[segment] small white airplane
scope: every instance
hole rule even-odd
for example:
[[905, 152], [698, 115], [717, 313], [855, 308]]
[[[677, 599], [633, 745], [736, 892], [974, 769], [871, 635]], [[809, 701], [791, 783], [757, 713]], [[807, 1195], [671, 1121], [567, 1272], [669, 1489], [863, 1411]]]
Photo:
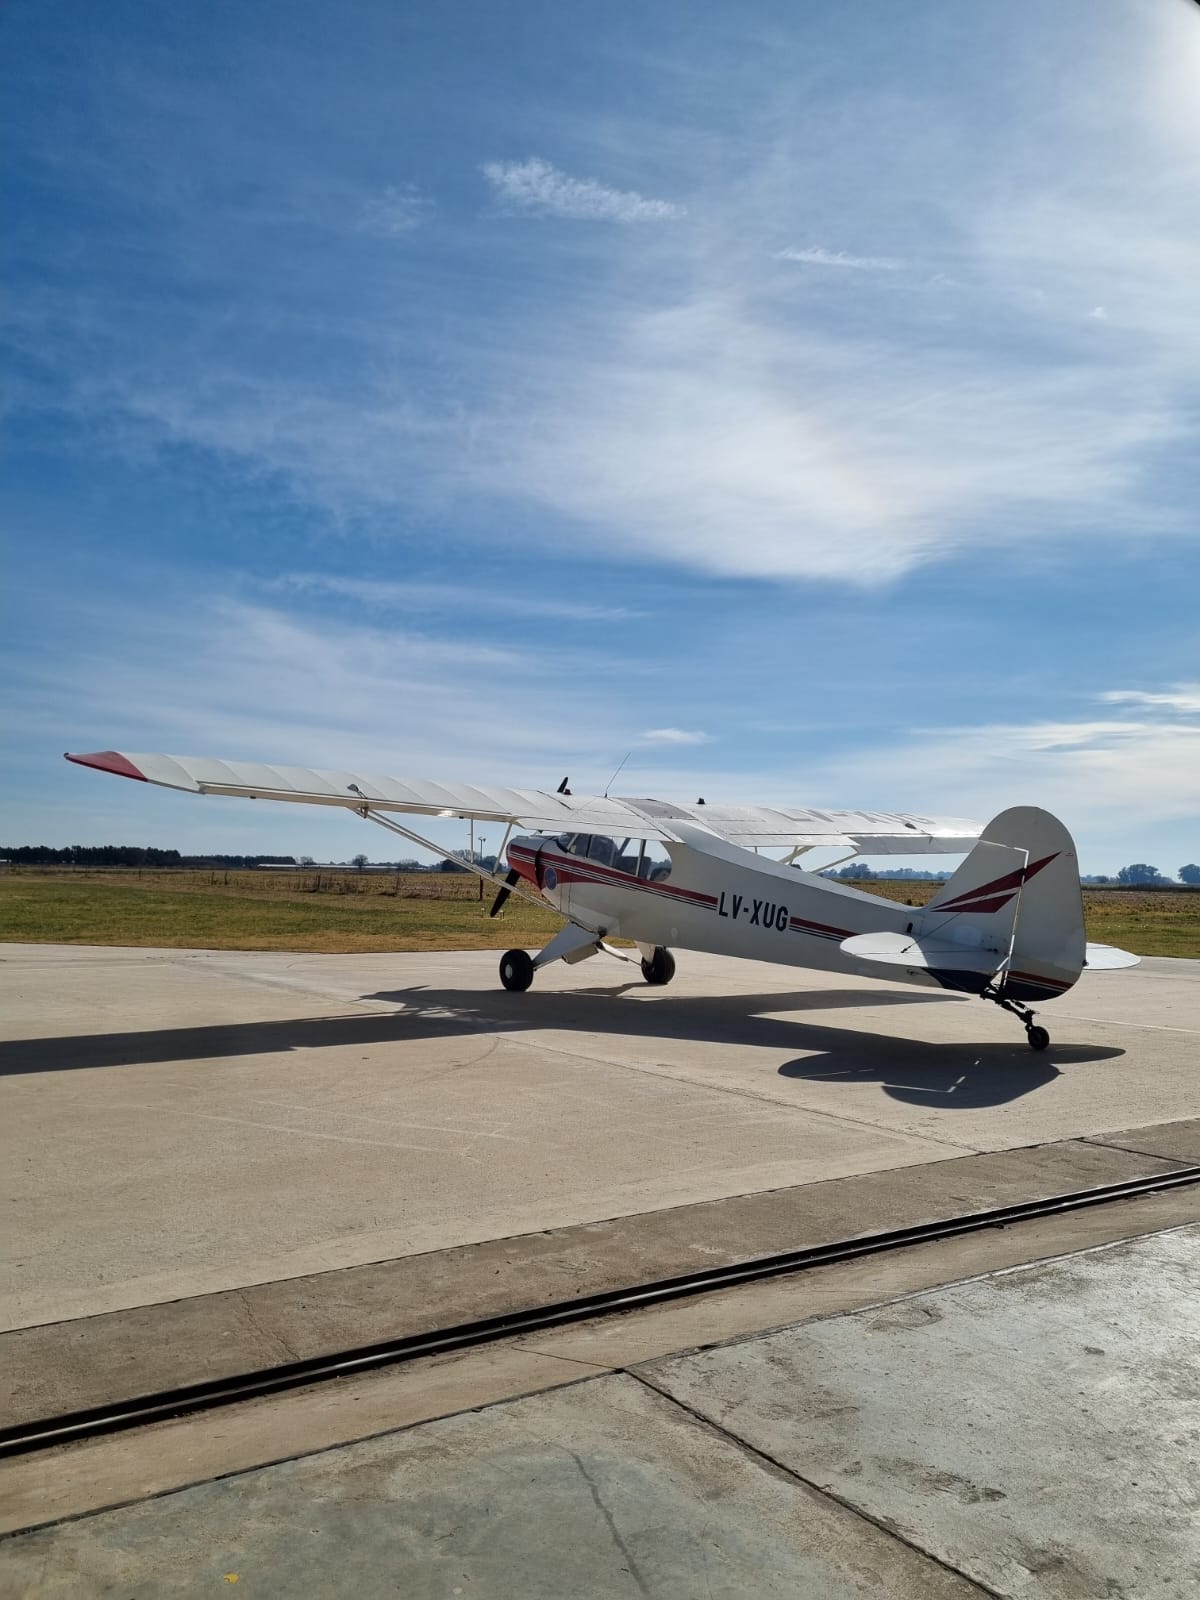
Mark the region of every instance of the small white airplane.
[[[1034, 1051], [1050, 1043], [1028, 1002], [1055, 999], [1073, 987], [1083, 969], [1136, 966], [1137, 955], [1086, 941], [1076, 853], [1068, 830], [1052, 814], [1033, 807], [1008, 808], [983, 827], [965, 820], [885, 813], [676, 804], [659, 800], [572, 795], [565, 779], [555, 794], [196, 758], [108, 751], [65, 756], [77, 764], [186, 792], [342, 807], [436, 853], [445, 849], [395, 819], [400, 815], [472, 819], [506, 826], [497, 861], [508, 860], [507, 876], [463, 863], [499, 889], [490, 913], [496, 915], [511, 892], [558, 910], [568, 922], [537, 955], [514, 948], [500, 958], [500, 980], [507, 990], [526, 991], [537, 970], [558, 959], [572, 965], [603, 952], [622, 961], [638, 961], [647, 984], [666, 985], [675, 974], [674, 947], [977, 994], [1020, 1018]], [[858, 855], [968, 854], [951, 879], [924, 908], [908, 907], [806, 871], [794, 864], [808, 851], [833, 846], [845, 851], [832, 865]], [[634, 941], [637, 957], [606, 942], [616, 937]], [[760, 855], [761, 850], [783, 850], [782, 859]]]

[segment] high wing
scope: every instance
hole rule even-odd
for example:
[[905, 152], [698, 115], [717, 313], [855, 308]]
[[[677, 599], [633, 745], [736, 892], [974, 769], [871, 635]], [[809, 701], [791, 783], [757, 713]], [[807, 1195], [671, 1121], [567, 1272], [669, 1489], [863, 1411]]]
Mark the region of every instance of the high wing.
[[683, 824], [689, 834], [698, 826], [734, 844], [750, 847], [804, 849], [829, 845], [878, 854], [965, 853], [980, 835], [980, 825], [970, 821], [903, 814], [761, 807], [687, 806], [651, 799], [614, 798], [368, 775], [362, 773], [166, 755], [105, 752], [66, 755], [67, 760], [102, 771], [187, 792], [325, 805], [404, 814], [464, 818], [502, 823], [536, 831], [575, 832], [676, 842], [683, 836], [673, 824]]
[[68, 753], [65, 759], [104, 771], [192, 793], [212, 794], [345, 807], [357, 811], [367, 804], [373, 811], [509, 823], [532, 830], [581, 832], [674, 841], [677, 834], [636, 814], [627, 802], [601, 797], [562, 795], [539, 791], [368, 775], [363, 773], [156, 754], [129, 754], [109, 751], [78, 755]]
[[838, 847], [874, 855], [965, 854], [980, 837], [982, 824], [966, 819], [928, 816], [918, 814], [780, 807], [737, 807], [712, 804], [682, 806], [646, 799], [626, 802], [669, 825], [672, 819], [698, 824], [731, 843], [747, 848], [787, 848], [798, 852], [811, 848]]

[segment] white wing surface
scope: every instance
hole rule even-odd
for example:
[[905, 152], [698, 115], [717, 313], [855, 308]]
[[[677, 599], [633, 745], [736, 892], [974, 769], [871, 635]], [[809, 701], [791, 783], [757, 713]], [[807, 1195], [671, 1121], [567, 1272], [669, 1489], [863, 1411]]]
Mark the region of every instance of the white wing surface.
[[964, 853], [979, 836], [980, 825], [971, 821], [902, 814], [677, 804], [654, 799], [589, 796], [370, 775], [362, 773], [167, 755], [105, 752], [66, 755], [70, 761], [102, 771], [187, 792], [295, 802], [418, 815], [470, 818], [554, 833], [571, 832], [674, 841], [681, 837], [671, 823], [697, 824], [729, 842], [747, 847], [784, 848], [835, 846], [878, 854]]

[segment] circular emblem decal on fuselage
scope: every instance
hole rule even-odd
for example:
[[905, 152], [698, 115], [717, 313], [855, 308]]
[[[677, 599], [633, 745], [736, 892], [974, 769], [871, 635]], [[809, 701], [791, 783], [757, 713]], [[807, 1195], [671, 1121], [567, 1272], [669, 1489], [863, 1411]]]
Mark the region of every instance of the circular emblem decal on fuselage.
[[556, 889], [558, 882], [558, 878], [556, 870], [552, 867], [548, 867], [545, 871], [544, 876], [544, 887], [549, 890]]

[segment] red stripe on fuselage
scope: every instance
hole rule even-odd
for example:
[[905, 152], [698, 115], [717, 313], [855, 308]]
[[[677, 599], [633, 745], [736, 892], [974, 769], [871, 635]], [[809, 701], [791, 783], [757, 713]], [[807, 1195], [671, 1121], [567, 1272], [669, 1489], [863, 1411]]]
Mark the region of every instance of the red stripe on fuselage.
[[793, 915], [789, 918], [791, 930], [822, 938], [841, 940], [850, 936], [850, 931], [823, 924]]
[[600, 886], [610, 886], [662, 894], [712, 908], [718, 904], [716, 896], [674, 885], [667, 881], [642, 879], [589, 858], [551, 852], [544, 848], [538, 853], [525, 847], [513, 845], [508, 851], [509, 861], [520, 870], [526, 864], [532, 869], [535, 855], [540, 854], [543, 874], [547, 868], [553, 868], [560, 883], [594, 883]]

